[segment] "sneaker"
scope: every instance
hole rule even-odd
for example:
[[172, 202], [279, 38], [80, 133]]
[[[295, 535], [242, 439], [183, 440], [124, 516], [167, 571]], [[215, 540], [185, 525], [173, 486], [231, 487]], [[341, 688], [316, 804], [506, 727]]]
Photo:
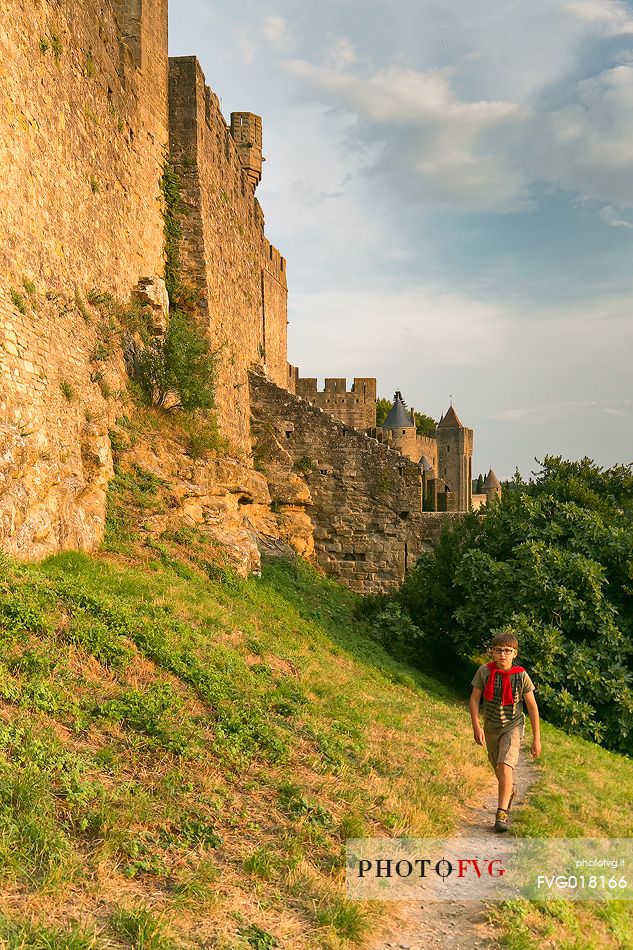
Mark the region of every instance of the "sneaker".
[[496, 814], [495, 826], [494, 827], [497, 832], [507, 832], [509, 828], [509, 815], [507, 810], [505, 809], [498, 808]]
[[518, 789], [516, 783], [512, 788], [512, 792], [510, 797], [506, 811], [510, 814], [512, 807], [513, 802], [517, 794]]

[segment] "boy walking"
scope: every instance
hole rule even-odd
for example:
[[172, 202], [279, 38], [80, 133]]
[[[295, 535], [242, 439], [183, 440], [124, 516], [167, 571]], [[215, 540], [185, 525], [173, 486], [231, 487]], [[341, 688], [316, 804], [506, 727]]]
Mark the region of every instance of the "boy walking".
[[[513, 665], [518, 651], [518, 641], [514, 635], [507, 633], [498, 633], [492, 640], [493, 661], [479, 667], [472, 681], [473, 688], [469, 705], [475, 742], [486, 747], [489, 760], [496, 772], [498, 783], [498, 805], [494, 830], [501, 832], [508, 831], [509, 815], [516, 790], [513, 780], [524, 730], [525, 720], [523, 706], [527, 708], [533, 735], [531, 754], [535, 759], [541, 752], [539, 712], [534, 695], [534, 686], [523, 666]], [[483, 694], [484, 729], [479, 724], [479, 704]]]

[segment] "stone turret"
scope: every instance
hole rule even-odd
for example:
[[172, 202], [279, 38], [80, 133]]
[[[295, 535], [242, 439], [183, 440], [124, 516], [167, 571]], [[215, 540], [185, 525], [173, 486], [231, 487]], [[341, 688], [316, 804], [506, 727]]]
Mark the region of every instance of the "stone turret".
[[404, 455], [414, 461], [419, 462], [419, 457], [416, 452], [417, 446], [416, 428], [413, 415], [409, 413], [400, 391], [395, 391], [393, 405], [387, 417], [382, 425], [387, 441]]
[[438, 424], [435, 435], [438, 448], [438, 475], [448, 487], [449, 491], [456, 497], [456, 511], [470, 511], [472, 503], [472, 468], [473, 430], [464, 428], [452, 404]]
[[489, 504], [495, 500], [501, 498], [502, 490], [501, 483], [491, 467], [484, 482], [483, 489], [484, 493], [486, 494], [487, 504]]
[[252, 113], [242, 112], [233, 112], [231, 116], [231, 134], [237, 148], [242, 165], [247, 173], [249, 181], [254, 191], [261, 180], [263, 160], [262, 153], [262, 118]]

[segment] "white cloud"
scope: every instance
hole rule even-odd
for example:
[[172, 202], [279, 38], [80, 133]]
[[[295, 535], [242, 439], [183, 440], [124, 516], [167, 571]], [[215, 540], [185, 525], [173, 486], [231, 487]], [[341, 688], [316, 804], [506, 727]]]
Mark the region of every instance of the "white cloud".
[[288, 46], [292, 40], [286, 19], [281, 16], [268, 15], [262, 20], [261, 31], [264, 39], [274, 47], [278, 49], [282, 49]]
[[[465, 210], [516, 211], [530, 206], [532, 187], [540, 182], [613, 206], [633, 207], [633, 64], [622, 63], [574, 84], [567, 92], [572, 104], [544, 111], [533, 104], [502, 100], [468, 100], [456, 94], [453, 69], [421, 70], [391, 65], [371, 70], [315, 65], [304, 60], [287, 61], [286, 70], [310, 97], [331, 103], [350, 117], [350, 138], [374, 145], [374, 169], [392, 179], [396, 187], [425, 201], [438, 200]], [[625, 219], [605, 210], [602, 217], [612, 226], [627, 227]]]
[[353, 44], [347, 37], [341, 36], [333, 36], [330, 40], [326, 55], [326, 62], [329, 67], [333, 69], [340, 69], [353, 64], [357, 61], [357, 55]]
[[604, 70], [599, 75], [577, 83], [574, 88], [575, 102], [565, 108], [536, 117], [531, 149], [528, 153], [533, 175], [569, 191], [578, 193], [584, 197], [605, 201], [624, 207], [633, 207], [633, 65], [627, 64]]
[[[419, 284], [411, 288], [345, 292], [328, 291], [294, 296], [293, 304], [302, 314], [301, 326], [294, 326], [291, 318], [291, 335], [297, 351], [308, 352], [303, 333], [310, 335], [311, 371], [301, 367], [303, 375], [313, 375], [322, 366], [328, 366], [328, 372], [336, 368], [336, 362], [360, 376], [368, 367], [368, 360], [373, 360], [373, 375], [382, 367], [389, 376], [398, 362], [403, 369], [413, 360], [416, 364], [426, 354], [433, 366], [455, 380], [464, 369], [495, 358], [500, 353], [509, 328], [506, 316], [500, 307], [434, 284]], [[314, 339], [313, 326], [319, 326], [319, 339]], [[336, 352], [332, 352], [331, 341], [336, 338]]]
[[281, 15], [269, 15], [253, 22], [238, 21], [232, 25], [232, 36], [241, 61], [244, 65], [251, 66], [261, 57], [264, 48], [279, 52], [286, 50], [292, 45], [293, 39], [290, 32], [287, 20]]
[[497, 410], [492, 413], [490, 417], [492, 419], [534, 426], [541, 426], [546, 423], [559, 422], [574, 416], [585, 416], [598, 413], [616, 416], [626, 416], [628, 413], [614, 405], [608, 405], [601, 401], [591, 400], [568, 400], [559, 402], [543, 402], [520, 408], [510, 408]]
[[633, 21], [625, 4], [614, 0], [569, 0], [565, 8], [570, 13], [581, 20], [602, 28], [610, 35], [628, 34], [633, 32]]
[[516, 104], [500, 101], [484, 101], [472, 102], [460, 101], [451, 89], [449, 69], [423, 71], [395, 66], [380, 68], [369, 74], [334, 71], [326, 66], [316, 66], [304, 60], [293, 60], [286, 63], [287, 70], [296, 79], [312, 87], [315, 91], [334, 95], [342, 108], [355, 112], [367, 120], [387, 125], [416, 126], [419, 122], [431, 119], [440, 120], [456, 118], [478, 128], [486, 128], [515, 114], [517, 110]]
[[606, 206], [600, 209], [600, 216], [605, 223], [611, 227], [620, 227], [629, 229], [633, 229], [633, 222], [627, 220], [623, 218], [618, 210], [612, 206]]
[[[508, 159], [512, 141], [525, 122], [522, 108], [514, 103], [503, 101], [467, 101], [459, 98], [452, 89], [450, 70], [417, 71], [413, 69], [393, 66], [378, 69], [370, 74], [314, 65], [305, 61], [296, 60], [285, 63], [288, 73], [315, 97], [333, 101], [338, 108], [356, 117], [359, 123], [354, 131], [364, 141], [382, 145], [375, 152], [377, 167], [401, 182], [424, 188], [424, 198], [433, 197], [473, 208], [493, 208], [506, 211], [525, 206], [528, 199], [528, 181], [522, 170]], [[507, 148], [493, 146], [495, 139], [506, 142]]]
[[233, 29], [233, 38], [235, 46], [239, 53], [239, 58], [244, 65], [252, 65], [255, 61], [259, 44], [252, 34], [244, 30], [240, 24]]

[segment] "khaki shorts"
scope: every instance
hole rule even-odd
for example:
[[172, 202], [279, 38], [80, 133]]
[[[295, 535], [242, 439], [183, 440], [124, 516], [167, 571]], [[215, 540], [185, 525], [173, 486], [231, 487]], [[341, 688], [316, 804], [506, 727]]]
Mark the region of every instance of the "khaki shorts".
[[517, 766], [521, 744], [524, 733], [524, 727], [518, 726], [500, 735], [490, 735], [485, 732], [486, 744], [488, 758], [493, 767], [499, 764], [506, 764], [514, 769]]

